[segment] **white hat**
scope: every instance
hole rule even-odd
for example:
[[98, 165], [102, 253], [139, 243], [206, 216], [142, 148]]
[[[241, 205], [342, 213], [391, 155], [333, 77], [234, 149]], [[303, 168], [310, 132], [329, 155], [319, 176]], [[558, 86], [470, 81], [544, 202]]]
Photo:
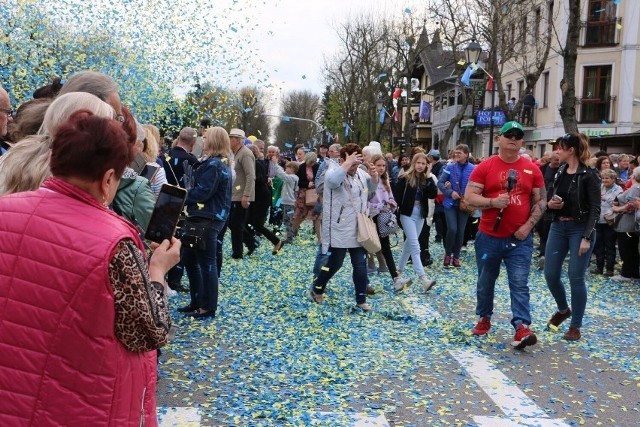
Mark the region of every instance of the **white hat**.
[[244, 139], [246, 138], [245, 133], [243, 130], [235, 128], [234, 128], [229, 132], [229, 136], [232, 137], [236, 137]]

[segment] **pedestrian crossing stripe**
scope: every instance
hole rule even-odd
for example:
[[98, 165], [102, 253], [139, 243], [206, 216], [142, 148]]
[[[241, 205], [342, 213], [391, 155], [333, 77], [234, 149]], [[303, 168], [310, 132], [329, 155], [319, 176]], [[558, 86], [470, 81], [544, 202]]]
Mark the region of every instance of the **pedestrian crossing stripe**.
[[[201, 416], [197, 408], [185, 407], [157, 407], [158, 419], [158, 423], [160, 427], [201, 427]], [[347, 413], [349, 414], [330, 412], [315, 412], [307, 415], [312, 420], [317, 420], [323, 422], [344, 422], [346, 417], [350, 420], [350, 427], [390, 427], [390, 426], [384, 415], [375, 415], [373, 416], [362, 413]]]

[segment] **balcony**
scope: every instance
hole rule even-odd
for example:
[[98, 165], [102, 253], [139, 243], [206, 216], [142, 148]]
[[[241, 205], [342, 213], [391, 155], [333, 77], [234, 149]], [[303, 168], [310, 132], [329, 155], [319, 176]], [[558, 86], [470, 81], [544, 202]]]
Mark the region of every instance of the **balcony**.
[[581, 25], [582, 29], [581, 39], [583, 48], [602, 47], [616, 46], [620, 43], [621, 21], [621, 17], [614, 17], [616, 18], [611, 18], [599, 20], [582, 21]]
[[610, 97], [596, 98], [576, 98], [577, 106], [577, 119], [578, 123], [611, 123], [615, 122], [615, 113], [614, 109], [616, 96], [608, 96]]

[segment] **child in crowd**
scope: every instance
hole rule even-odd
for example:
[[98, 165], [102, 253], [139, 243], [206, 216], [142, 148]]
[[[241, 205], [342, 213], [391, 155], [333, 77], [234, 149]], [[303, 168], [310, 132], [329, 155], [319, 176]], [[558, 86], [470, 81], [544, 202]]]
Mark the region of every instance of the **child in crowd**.
[[277, 156], [274, 156], [271, 160], [276, 169], [276, 176], [283, 180], [283, 185], [281, 195], [281, 200], [283, 215], [283, 223], [285, 228], [286, 236], [284, 240], [285, 243], [290, 244], [295, 236], [292, 223], [292, 219], [295, 211], [296, 194], [298, 189], [298, 183], [299, 179], [297, 175], [299, 167], [298, 163], [291, 161], [287, 162], [284, 169], [279, 165]]

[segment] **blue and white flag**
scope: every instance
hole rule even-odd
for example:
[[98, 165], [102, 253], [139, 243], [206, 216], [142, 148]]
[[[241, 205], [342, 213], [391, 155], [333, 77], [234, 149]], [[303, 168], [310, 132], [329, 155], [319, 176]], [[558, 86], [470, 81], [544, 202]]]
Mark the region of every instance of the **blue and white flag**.
[[473, 68], [471, 64], [467, 67], [461, 78], [461, 82], [466, 86], [470, 86], [470, 78], [473, 71]]

